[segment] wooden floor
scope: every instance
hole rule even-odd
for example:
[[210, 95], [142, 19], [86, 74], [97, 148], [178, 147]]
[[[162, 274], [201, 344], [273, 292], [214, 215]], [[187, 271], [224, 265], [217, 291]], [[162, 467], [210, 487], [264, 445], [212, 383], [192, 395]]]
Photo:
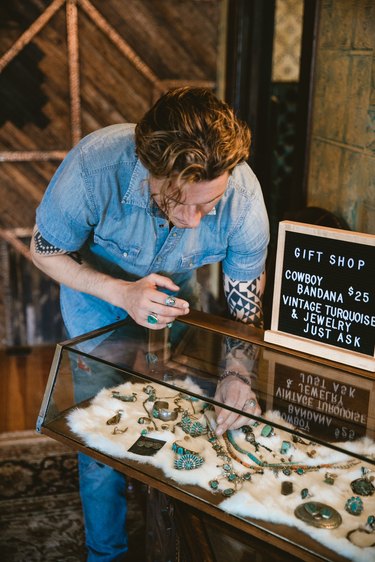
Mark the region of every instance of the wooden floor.
[[54, 346], [50, 347], [36, 347], [24, 350], [10, 350], [0, 349], [0, 432], [34, 429], [42, 400], [54, 352]]

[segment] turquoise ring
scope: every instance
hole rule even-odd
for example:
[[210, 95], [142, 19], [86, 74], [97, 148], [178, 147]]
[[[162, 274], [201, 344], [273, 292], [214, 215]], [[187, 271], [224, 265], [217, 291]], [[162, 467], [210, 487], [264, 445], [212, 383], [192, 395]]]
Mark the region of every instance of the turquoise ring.
[[174, 306], [176, 302], [175, 298], [171, 296], [167, 296], [165, 300], [165, 304], [168, 306]]
[[147, 322], [150, 324], [157, 324], [158, 322], [158, 318], [156, 314], [154, 313], [150, 313], [147, 318]]

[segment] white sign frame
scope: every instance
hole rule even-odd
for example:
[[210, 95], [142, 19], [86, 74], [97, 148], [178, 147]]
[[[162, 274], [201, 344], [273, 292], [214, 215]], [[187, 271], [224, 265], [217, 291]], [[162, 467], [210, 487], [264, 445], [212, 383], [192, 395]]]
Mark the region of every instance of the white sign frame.
[[[372, 356], [332, 345], [278, 330], [281, 299], [281, 292], [285, 253], [286, 232], [292, 232], [336, 240], [357, 244], [375, 246], [375, 235], [361, 233], [289, 221], [281, 221], [279, 225], [279, 231], [277, 247], [272, 314], [270, 330], [265, 330], [264, 341], [335, 361], [369, 371], [375, 372], [375, 352]], [[373, 286], [375, 286], [375, 263], [373, 267], [374, 271]]]

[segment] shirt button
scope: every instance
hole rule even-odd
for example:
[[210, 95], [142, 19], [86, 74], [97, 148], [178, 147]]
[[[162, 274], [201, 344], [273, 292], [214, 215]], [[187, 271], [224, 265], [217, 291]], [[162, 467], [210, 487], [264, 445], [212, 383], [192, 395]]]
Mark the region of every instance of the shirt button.
[[190, 262], [189, 265], [191, 267], [193, 267], [194, 264], [192, 263], [194, 262]]
[[128, 252], [123, 252], [123, 257], [126, 257], [124, 258], [128, 257]]
[[178, 236], [177, 235], [175, 232], [171, 235], [174, 237]]

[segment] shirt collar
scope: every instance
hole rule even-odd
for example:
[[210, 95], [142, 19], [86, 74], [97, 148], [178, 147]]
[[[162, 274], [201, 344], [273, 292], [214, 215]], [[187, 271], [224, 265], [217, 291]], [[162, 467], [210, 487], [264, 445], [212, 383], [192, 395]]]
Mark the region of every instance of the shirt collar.
[[131, 204], [145, 209], [149, 212], [151, 212], [151, 199], [149, 185], [149, 173], [138, 158], [130, 180], [129, 186], [122, 200], [122, 204]]

